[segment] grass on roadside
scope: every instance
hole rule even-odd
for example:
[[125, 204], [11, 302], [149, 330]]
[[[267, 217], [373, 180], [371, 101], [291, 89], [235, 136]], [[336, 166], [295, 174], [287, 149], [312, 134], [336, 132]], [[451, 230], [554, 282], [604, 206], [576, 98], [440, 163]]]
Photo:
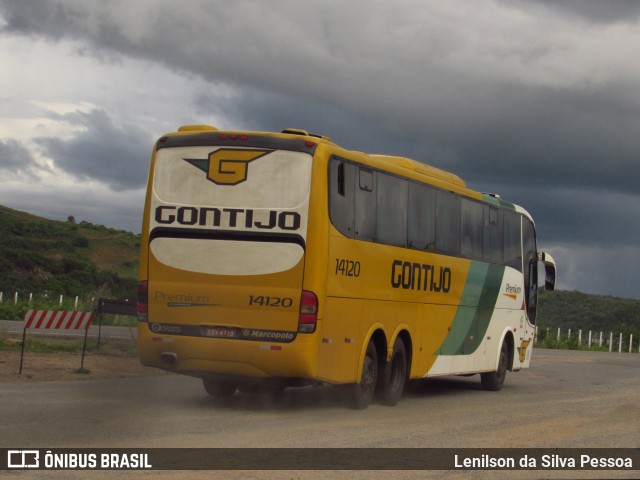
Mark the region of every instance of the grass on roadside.
[[[25, 352], [46, 353], [69, 353], [78, 354], [82, 353], [83, 345], [83, 339], [77, 339], [45, 338], [27, 335], [24, 348]], [[135, 343], [131, 340], [107, 339], [102, 339], [98, 351], [96, 338], [87, 339], [86, 352], [89, 353], [117, 356], [134, 357], [137, 355]], [[0, 332], [0, 350], [21, 351], [22, 347], [22, 341], [11, 338]]]
[[535, 346], [542, 348], [554, 349], [571, 350], [594, 351], [609, 351], [609, 347], [606, 345], [599, 346], [601, 345], [594, 343], [590, 346], [585, 342], [580, 344], [577, 337], [568, 339], [565, 335], [559, 340], [554, 337], [549, 336], [538, 341]]

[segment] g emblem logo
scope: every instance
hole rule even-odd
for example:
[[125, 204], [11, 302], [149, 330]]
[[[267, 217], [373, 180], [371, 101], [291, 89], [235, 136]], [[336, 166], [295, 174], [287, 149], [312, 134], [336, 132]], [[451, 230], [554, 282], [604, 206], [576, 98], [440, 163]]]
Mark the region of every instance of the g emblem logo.
[[218, 185], [236, 185], [247, 180], [248, 166], [249, 163], [271, 152], [263, 150], [219, 149], [209, 154], [209, 164], [207, 174], [207, 178]]
[[221, 148], [210, 153], [207, 159], [183, 159], [207, 174], [207, 179], [218, 185], [236, 185], [246, 181], [248, 172], [248, 164], [253, 161], [272, 152], [272, 150], [237, 149]]

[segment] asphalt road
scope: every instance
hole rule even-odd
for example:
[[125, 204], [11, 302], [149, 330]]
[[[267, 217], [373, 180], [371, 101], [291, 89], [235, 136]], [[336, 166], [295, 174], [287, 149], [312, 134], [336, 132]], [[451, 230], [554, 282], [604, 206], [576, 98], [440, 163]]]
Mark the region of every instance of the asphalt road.
[[349, 410], [341, 390], [331, 387], [288, 389], [280, 405], [269, 404], [266, 398], [236, 393], [231, 402], [220, 406], [207, 397], [198, 379], [169, 375], [130, 379], [119, 379], [73, 382], [5, 383], [0, 390], [0, 447], [10, 448], [77, 447], [394, 447], [633, 447], [640, 448], [640, 354], [626, 354], [545, 350], [536, 349], [532, 369], [509, 374], [501, 392], [482, 391], [478, 377], [453, 377], [412, 383], [396, 408], [374, 405], [363, 411]]

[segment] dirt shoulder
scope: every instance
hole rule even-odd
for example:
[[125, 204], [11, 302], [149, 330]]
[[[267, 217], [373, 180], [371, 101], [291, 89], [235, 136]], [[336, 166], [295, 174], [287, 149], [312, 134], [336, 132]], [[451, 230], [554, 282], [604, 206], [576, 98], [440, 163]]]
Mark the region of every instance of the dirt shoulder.
[[143, 366], [136, 357], [101, 354], [95, 353], [86, 353], [83, 366], [86, 373], [79, 373], [82, 357], [81, 353], [68, 353], [64, 352], [44, 353], [25, 352], [22, 369], [22, 375], [19, 374], [20, 362], [20, 351], [0, 350], [0, 383], [13, 382], [58, 381], [80, 381], [96, 379], [141, 377], [155, 375], [166, 375], [167, 373], [157, 369]]

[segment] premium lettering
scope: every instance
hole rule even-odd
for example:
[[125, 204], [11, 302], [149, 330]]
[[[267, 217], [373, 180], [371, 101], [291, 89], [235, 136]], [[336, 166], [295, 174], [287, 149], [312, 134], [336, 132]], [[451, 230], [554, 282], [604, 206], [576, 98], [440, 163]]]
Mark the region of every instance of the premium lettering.
[[521, 293], [522, 289], [520, 286], [514, 285], [506, 284], [505, 289], [506, 293], [516, 295]]
[[205, 295], [193, 295], [188, 293], [186, 294], [177, 294], [164, 292], [159, 290], [154, 294], [154, 300], [164, 301], [171, 302], [194, 303], [199, 303], [210, 304], [210, 297]]

